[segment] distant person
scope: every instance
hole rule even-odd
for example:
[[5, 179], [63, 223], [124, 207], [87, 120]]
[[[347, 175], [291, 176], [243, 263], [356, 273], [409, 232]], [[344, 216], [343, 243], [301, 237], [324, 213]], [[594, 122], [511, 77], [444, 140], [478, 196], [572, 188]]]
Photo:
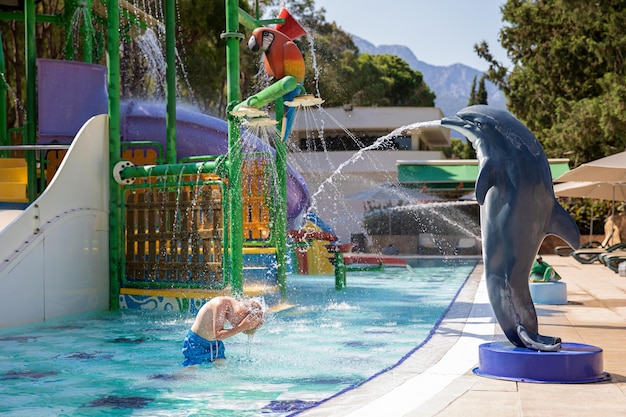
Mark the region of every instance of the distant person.
[[532, 282], [556, 282], [562, 278], [556, 272], [548, 263], [543, 260], [541, 255], [537, 255], [535, 260], [531, 268], [529, 280]]
[[[252, 299], [238, 300], [229, 296], [220, 296], [212, 299], [201, 307], [193, 324], [184, 339], [182, 350], [185, 359], [181, 365], [188, 366], [213, 362], [218, 359], [225, 359], [225, 348], [222, 340], [240, 333], [251, 335], [265, 322], [265, 312], [263, 306], [257, 301]], [[231, 326], [225, 327], [227, 323]]]
[[382, 254], [387, 255], [397, 255], [399, 254], [399, 250], [391, 243], [390, 243], [382, 250]]

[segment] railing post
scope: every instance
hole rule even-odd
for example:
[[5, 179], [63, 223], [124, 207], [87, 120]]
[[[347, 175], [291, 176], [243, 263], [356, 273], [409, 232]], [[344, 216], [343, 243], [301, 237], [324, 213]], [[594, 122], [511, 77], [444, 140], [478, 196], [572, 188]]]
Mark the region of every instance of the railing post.
[[[26, 136], [25, 145], [34, 145], [36, 142], [35, 138], [36, 134], [35, 130], [36, 116], [36, 30], [35, 1], [24, 1], [25, 13], [26, 77], [26, 95], [27, 99], [26, 104]], [[28, 178], [27, 197], [30, 202], [35, 201], [37, 194], [36, 167], [35, 152], [26, 152]]]
[[108, 105], [109, 119], [109, 196], [110, 200], [109, 227], [109, 258], [110, 280], [110, 306], [113, 311], [119, 309], [119, 295], [122, 276], [125, 272], [122, 267], [121, 259], [123, 255], [123, 235], [120, 229], [123, 225], [122, 218], [122, 189], [113, 177], [114, 167], [119, 162], [121, 154], [120, 135], [120, 66], [119, 43], [119, 5], [117, 0], [107, 1], [107, 19], [108, 39], [107, 43], [108, 87], [109, 101]]
[[334, 267], [335, 277], [335, 286], [336, 290], [343, 290], [346, 286], [346, 269], [344, 260], [344, 256], [343, 252], [337, 251], [335, 254], [335, 263]]
[[229, 241], [228, 248], [230, 259], [230, 276], [231, 292], [235, 295], [243, 295], [243, 246], [242, 183], [241, 169], [242, 163], [239, 119], [229, 114], [234, 105], [240, 101], [239, 56], [240, 41], [244, 35], [238, 32], [238, 16], [239, 12], [238, 1], [234, 0], [226, 0], [226, 29], [222, 36], [226, 41], [226, 51], [228, 107], [228, 136], [229, 184], [228, 192], [229, 206]]

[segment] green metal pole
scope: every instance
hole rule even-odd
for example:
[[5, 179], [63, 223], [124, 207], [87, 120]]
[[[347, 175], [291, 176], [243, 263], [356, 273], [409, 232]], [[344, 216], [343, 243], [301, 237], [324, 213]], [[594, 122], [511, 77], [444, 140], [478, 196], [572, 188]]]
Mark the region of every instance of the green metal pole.
[[213, 173], [221, 163], [221, 159], [214, 161], [180, 164], [175, 164], [148, 166], [133, 166], [125, 168], [120, 172], [120, 178], [123, 180], [135, 178], [141, 178], [159, 176], [164, 176], [168, 175], [173, 176], [178, 176], [182, 173]]
[[[235, 295], [243, 295], [243, 212], [241, 167], [242, 163], [239, 119], [233, 116], [228, 112], [228, 142], [229, 146], [228, 155], [230, 164], [229, 171], [229, 199], [230, 205], [229, 209], [230, 227], [229, 239], [230, 263], [230, 274], [231, 292]], [[226, 41], [227, 89], [228, 109], [230, 110], [240, 99], [239, 60], [239, 43], [243, 36], [238, 30], [238, 0], [226, 0], [226, 30], [222, 36]]]
[[[7, 95], [6, 72], [5, 60], [3, 50], [3, 41], [0, 30], [0, 73], [1, 77], [0, 82], [0, 145], [6, 146], [10, 145], [9, 137], [7, 134], [7, 106], [6, 99]], [[10, 152], [8, 151], [2, 151], [2, 156], [9, 156]]]
[[120, 284], [122, 280], [121, 274], [125, 273], [121, 267], [123, 236], [121, 232], [122, 222], [122, 190], [113, 177], [113, 167], [119, 162], [121, 153], [120, 136], [120, 66], [119, 43], [119, 6], [117, 0], [107, 1], [107, 23], [108, 37], [107, 50], [108, 72], [108, 89], [109, 101], [108, 105], [109, 117], [109, 160], [110, 164], [109, 175], [110, 212], [109, 217], [109, 256], [110, 278], [110, 307], [114, 310], [119, 309], [119, 302]]
[[[282, 18], [264, 19], [259, 19], [258, 14], [256, 18], [251, 16], [243, 10], [239, 8], [238, 12], [239, 18], [239, 23], [243, 26], [250, 30], [253, 30], [261, 26], [266, 26], [272, 24], [284, 24], [286, 20]], [[256, 9], [258, 13], [258, 4]]]
[[335, 263], [334, 267], [335, 277], [335, 286], [336, 290], [343, 290], [346, 286], [346, 270], [344, 258], [344, 254], [338, 250], [335, 254]]
[[[280, 195], [275, 214], [276, 260], [277, 258], [277, 282], [280, 288], [283, 299], [287, 297], [286, 276], [287, 270], [286, 266], [287, 258], [287, 244], [286, 240], [287, 234], [287, 212], [286, 208], [287, 204], [286, 181], [287, 174], [286, 163], [287, 146], [285, 142], [279, 139], [275, 143], [276, 153], [276, 163], [278, 187]], [[283, 100], [278, 100], [281, 104]]]
[[176, 0], [167, 0], [165, 7], [166, 46], [166, 124], [167, 144], [166, 148], [167, 152], [167, 162], [174, 165], [177, 161], [176, 134], [176, 42], [175, 33], [176, 15], [175, 11], [176, 5]]
[[[33, 146], [36, 142], [35, 134], [36, 108], [36, 38], [35, 15], [35, 1], [24, 1], [25, 13], [26, 76], [26, 136], [25, 144]], [[34, 201], [37, 195], [36, 166], [35, 151], [26, 153], [28, 179], [27, 196], [30, 202]]]
[[[62, 25], [64, 22], [64, 18], [60, 15], [36, 15], [35, 18], [37, 23], [51, 23], [57, 25]], [[0, 11], [0, 21], [25, 21], [25, 14], [20, 12], [12, 11]], [[66, 1], [66, 10], [68, 4]]]

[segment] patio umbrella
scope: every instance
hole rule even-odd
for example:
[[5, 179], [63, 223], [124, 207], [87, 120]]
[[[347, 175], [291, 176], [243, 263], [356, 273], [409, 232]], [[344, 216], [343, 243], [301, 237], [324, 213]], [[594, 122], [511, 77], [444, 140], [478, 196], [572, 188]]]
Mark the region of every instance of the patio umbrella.
[[387, 201], [392, 200], [401, 200], [410, 202], [421, 201], [440, 201], [441, 199], [435, 196], [429, 195], [413, 189], [407, 188], [393, 183], [387, 182], [354, 194], [345, 197], [346, 200], [359, 201], [363, 201], [382, 200]]
[[572, 181], [554, 185], [555, 195], [559, 197], [575, 197], [619, 201], [626, 201], [626, 183], [596, 182], [580, 182]]
[[[626, 201], [626, 183], [596, 182], [580, 182], [572, 181], [554, 185], [555, 195], [559, 197], [575, 197], [608, 200], [612, 201], [611, 217], [615, 223], [615, 212], [614, 201]], [[593, 218], [592, 216], [590, 228], [590, 242], [593, 232]], [[611, 234], [615, 231], [613, 230]]]
[[602, 158], [583, 164], [576, 168], [563, 174], [554, 181], [556, 182], [578, 181], [611, 182], [626, 182], [626, 151]]

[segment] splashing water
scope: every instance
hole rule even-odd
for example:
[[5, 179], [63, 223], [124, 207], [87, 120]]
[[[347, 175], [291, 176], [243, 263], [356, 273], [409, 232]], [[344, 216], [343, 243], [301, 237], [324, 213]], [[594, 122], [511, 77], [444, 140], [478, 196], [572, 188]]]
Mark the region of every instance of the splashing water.
[[470, 229], [471, 220], [464, 216], [458, 216], [457, 214], [458, 219], [453, 218], [452, 216], [446, 215], [442, 210], [434, 210], [438, 208], [471, 205], [477, 204], [475, 202], [469, 201], [443, 201], [441, 202], [432, 202], [395, 207], [389, 209], [397, 211], [406, 211], [417, 215], [418, 212], [422, 210], [428, 210], [435, 214], [450, 225], [461, 231], [464, 234], [475, 239], [479, 242], [483, 240], [480, 233]]
[[17, 109], [19, 109], [20, 113], [23, 114], [25, 119], [28, 119], [28, 115], [26, 109], [21, 101], [17, 95], [15, 90], [10, 86], [6, 78], [6, 74], [4, 72], [0, 72], [0, 74], [2, 82], [11, 96], [12, 97]]
[[307, 29], [307, 40], [310, 46], [310, 51], [312, 59], [312, 65], [314, 73], [315, 87], [318, 98], [321, 95], [319, 89], [319, 78], [320, 74], [316, 58], [314, 38], [310, 33], [311, 31]]
[[141, 35], [136, 38], [136, 43], [143, 54], [147, 61], [146, 74], [145, 76], [152, 81], [156, 91], [153, 93], [163, 94], [166, 77], [166, 63], [161, 44], [155, 31], [149, 28]]
[[394, 138], [399, 136], [404, 132], [408, 130], [417, 130], [421, 128], [433, 127], [440, 126], [441, 122], [438, 120], [435, 121], [419, 122], [394, 129], [393, 131], [386, 135], [378, 138], [375, 142], [370, 145], [360, 149], [349, 159], [345, 161], [337, 167], [333, 173], [321, 183], [318, 189], [311, 197], [312, 201], [314, 202], [317, 196], [324, 191], [325, 186], [332, 183], [335, 178], [342, 173], [343, 168], [359, 160], [364, 158], [364, 154], [369, 151], [381, 148]]

